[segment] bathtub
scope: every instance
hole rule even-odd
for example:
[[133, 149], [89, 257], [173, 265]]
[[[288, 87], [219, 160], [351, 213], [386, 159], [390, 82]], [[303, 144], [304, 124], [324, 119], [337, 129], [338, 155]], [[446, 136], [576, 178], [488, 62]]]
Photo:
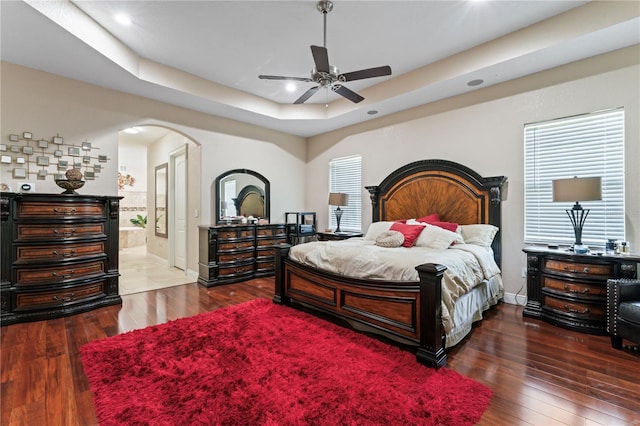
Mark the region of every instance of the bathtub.
[[146, 229], [139, 227], [130, 226], [132, 227], [119, 227], [119, 248], [128, 248], [133, 247], [142, 246], [146, 244]]

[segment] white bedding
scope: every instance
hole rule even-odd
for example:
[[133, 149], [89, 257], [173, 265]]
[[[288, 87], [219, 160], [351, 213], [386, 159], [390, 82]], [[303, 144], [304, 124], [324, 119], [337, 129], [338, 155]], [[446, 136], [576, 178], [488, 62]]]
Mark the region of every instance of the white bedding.
[[[448, 337], [456, 327], [451, 318], [457, 318], [454, 311], [457, 300], [480, 284], [495, 277], [494, 281], [499, 281], [501, 288], [500, 270], [495, 262], [492, 248], [467, 244], [457, 244], [445, 250], [436, 250], [424, 247], [401, 247], [393, 248], [379, 247], [372, 241], [368, 241], [362, 238], [353, 238], [342, 241], [311, 242], [294, 246], [290, 250], [289, 257], [297, 262], [340, 275], [368, 279], [407, 281], [420, 281], [415, 266], [426, 263], [437, 263], [447, 266], [442, 282], [442, 317], [444, 329]], [[447, 339], [447, 346], [453, 344]]]

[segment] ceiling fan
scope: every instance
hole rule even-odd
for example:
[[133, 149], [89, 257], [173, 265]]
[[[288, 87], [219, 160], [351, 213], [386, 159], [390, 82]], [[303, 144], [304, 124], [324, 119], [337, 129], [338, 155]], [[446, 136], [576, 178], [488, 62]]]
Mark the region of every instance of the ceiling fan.
[[326, 47], [326, 20], [327, 14], [333, 9], [333, 5], [332, 1], [322, 0], [316, 4], [317, 9], [323, 14], [324, 24], [324, 46], [318, 46], [312, 45], [311, 50], [315, 65], [311, 72], [311, 78], [301, 77], [292, 77], [268, 75], [259, 75], [259, 79], [276, 80], [290, 80], [308, 82], [314, 82], [318, 84], [308, 90], [293, 103], [296, 104], [301, 104], [306, 101], [321, 88], [329, 87], [335, 92], [349, 100], [355, 103], [361, 102], [364, 98], [355, 92], [342, 85], [341, 83], [351, 81], [383, 76], [391, 75], [391, 69], [389, 65], [378, 67], [365, 69], [341, 74], [336, 66], [329, 65], [328, 54]]

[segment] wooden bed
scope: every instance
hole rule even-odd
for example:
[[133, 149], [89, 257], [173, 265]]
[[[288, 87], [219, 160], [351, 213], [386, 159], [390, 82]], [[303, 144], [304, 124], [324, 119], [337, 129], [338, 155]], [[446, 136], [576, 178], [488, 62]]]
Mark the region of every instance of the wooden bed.
[[[380, 334], [400, 343], [418, 347], [416, 357], [420, 362], [438, 367], [446, 364], [445, 339], [441, 315], [441, 282], [446, 266], [428, 263], [416, 266], [420, 282], [366, 280], [331, 274], [296, 262], [288, 258], [289, 246], [281, 246], [276, 251], [275, 302], [305, 308], [345, 322], [355, 329]], [[394, 171], [377, 186], [367, 186], [372, 202], [373, 222], [401, 220], [421, 217], [434, 212], [440, 214], [440, 220], [462, 224], [490, 224], [501, 228], [501, 189], [507, 178], [501, 176], [484, 178], [465, 166], [445, 160], [424, 160], [408, 164]], [[496, 262], [500, 267], [501, 253], [501, 239], [499, 230], [492, 244]]]

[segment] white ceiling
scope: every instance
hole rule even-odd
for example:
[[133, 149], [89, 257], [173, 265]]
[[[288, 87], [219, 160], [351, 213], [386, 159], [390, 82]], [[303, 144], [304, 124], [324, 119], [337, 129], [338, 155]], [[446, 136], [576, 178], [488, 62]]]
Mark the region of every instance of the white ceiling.
[[[323, 15], [316, 10], [316, 1], [52, 1], [0, 1], [1, 60], [148, 98], [305, 137], [326, 132], [617, 49], [640, 43], [640, 2], [631, 2], [539, 1], [334, 1], [334, 10], [327, 15], [327, 46], [330, 63], [345, 72], [390, 64], [394, 75], [344, 83], [366, 99], [357, 105], [323, 89], [302, 105], [290, 104], [315, 83], [299, 83], [295, 93], [286, 92], [284, 81], [259, 80], [258, 74], [308, 77], [313, 66], [310, 45], [323, 45]], [[116, 13], [126, 13], [134, 23], [126, 28], [113, 19]], [[484, 79], [484, 84], [472, 88], [466, 84], [473, 79]], [[376, 116], [367, 114], [371, 110], [380, 111]]]

